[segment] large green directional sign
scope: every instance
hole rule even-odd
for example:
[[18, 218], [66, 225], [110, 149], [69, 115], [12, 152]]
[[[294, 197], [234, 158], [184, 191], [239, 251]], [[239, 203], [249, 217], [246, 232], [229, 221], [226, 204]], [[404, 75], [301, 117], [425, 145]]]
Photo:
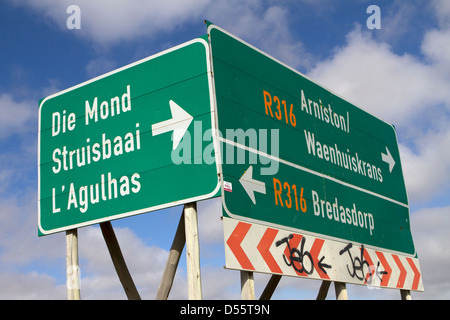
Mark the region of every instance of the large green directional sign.
[[208, 32], [211, 43], [219, 128], [222, 142], [223, 205], [226, 216], [270, 226], [353, 242], [409, 255], [416, 255], [410, 228], [408, 203], [395, 130], [393, 126], [362, 110], [310, 80], [296, 71], [213, 25], [209, 25]]
[[39, 233], [48, 234], [158, 209], [215, 196], [220, 188], [218, 180], [214, 146], [211, 139], [215, 116], [212, 92], [209, 45], [205, 39], [199, 38], [119, 69], [43, 99], [39, 108], [38, 186]]

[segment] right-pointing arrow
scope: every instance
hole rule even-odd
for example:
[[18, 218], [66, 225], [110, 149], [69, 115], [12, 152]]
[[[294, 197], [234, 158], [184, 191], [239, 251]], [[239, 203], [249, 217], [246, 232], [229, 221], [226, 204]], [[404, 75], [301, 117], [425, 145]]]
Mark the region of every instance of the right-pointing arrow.
[[391, 173], [395, 164], [395, 161], [392, 156], [388, 148], [386, 146], [386, 154], [382, 153], [381, 152], [382, 160], [383, 161], [389, 164], [389, 170]]
[[254, 179], [252, 178], [253, 172], [253, 168], [251, 165], [245, 172], [239, 180], [241, 184], [247, 193], [254, 204], [256, 204], [256, 202], [254, 192], [263, 193], [261, 194], [266, 194], [266, 190], [265, 183]]
[[400, 270], [400, 274], [397, 283], [397, 288], [403, 289], [401, 288], [403, 288], [407, 273], [407, 272], [400, 259], [398, 255], [392, 254], [392, 256], [397, 265], [399, 270]]
[[153, 136], [165, 133], [173, 130], [173, 138], [172, 136], [173, 144], [173, 149], [176, 149], [181, 140], [186, 132], [189, 126], [193, 119], [193, 117], [172, 100], [170, 99], [169, 104], [172, 116], [172, 118], [152, 125], [152, 134]]

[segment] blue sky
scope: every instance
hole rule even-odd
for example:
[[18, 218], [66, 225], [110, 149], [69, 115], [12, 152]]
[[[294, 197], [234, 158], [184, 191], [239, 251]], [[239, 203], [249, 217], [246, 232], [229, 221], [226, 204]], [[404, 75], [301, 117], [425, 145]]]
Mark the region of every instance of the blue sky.
[[[65, 299], [65, 234], [37, 238], [37, 143], [38, 103], [41, 98], [207, 33], [203, 19], [209, 20], [305, 74], [310, 78], [396, 126], [411, 210], [412, 230], [422, 269], [425, 293], [412, 293], [413, 299], [450, 299], [450, 279], [446, 267], [450, 262], [450, 236], [446, 229], [450, 224], [450, 56], [450, 2], [445, 0], [378, 1], [356, 0], [214, 1], [210, 0], [122, 1], [0, 0], [0, 170], [0, 282], [2, 299]], [[182, 209], [178, 207], [114, 221], [113, 225], [133, 277], [144, 300], [154, 298]], [[199, 217], [203, 294], [208, 299], [240, 299], [239, 272], [224, 269], [223, 233], [220, 221], [221, 207], [217, 198], [199, 203]], [[82, 299], [125, 299], [98, 226], [79, 229]], [[315, 299], [320, 281], [283, 277], [274, 296], [279, 299]], [[348, 286], [349, 299], [399, 299], [398, 290], [373, 290], [358, 286]], [[187, 298], [185, 257], [183, 255], [170, 298]], [[68, 30], [66, 23], [69, 16], [65, 10], [74, 3], [81, 8], [81, 29]], [[378, 5], [381, 10], [381, 29], [367, 29], [368, 5]], [[268, 280], [267, 275], [255, 275], [257, 297]]]

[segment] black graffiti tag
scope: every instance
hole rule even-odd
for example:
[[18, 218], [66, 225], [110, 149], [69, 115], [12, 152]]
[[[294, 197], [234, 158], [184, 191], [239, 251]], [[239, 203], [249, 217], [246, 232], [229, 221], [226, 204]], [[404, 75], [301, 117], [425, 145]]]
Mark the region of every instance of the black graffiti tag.
[[[304, 250], [304, 246], [306, 241], [306, 237], [302, 237], [300, 245], [300, 248], [291, 248], [289, 241], [293, 238], [293, 233], [288, 236], [276, 242], [277, 247], [285, 243], [286, 243], [289, 253], [288, 259], [284, 253], [283, 258], [287, 266], [292, 266], [299, 274], [304, 272], [308, 275], [313, 273], [314, 267], [314, 261], [310, 251]], [[327, 275], [325, 268], [331, 268], [331, 266], [323, 262], [325, 257], [323, 256], [318, 262], [318, 267]], [[305, 268], [305, 264], [309, 259], [309, 269]], [[296, 266], [300, 264], [300, 268]]]
[[[383, 275], [389, 273], [386, 271], [379, 271], [380, 262], [379, 260], [376, 267], [372, 265], [365, 259], [364, 254], [365, 249], [363, 244], [361, 245], [360, 252], [360, 257], [353, 257], [350, 251], [353, 245], [350, 243], [339, 252], [342, 256], [346, 251], [349, 255], [352, 267], [351, 271], [347, 263], [347, 269], [351, 277], [355, 277], [360, 281], [364, 280], [364, 283], [372, 284], [373, 278], [375, 274], [381, 282], [381, 280]], [[364, 266], [367, 270], [367, 273], [364, 272]]]

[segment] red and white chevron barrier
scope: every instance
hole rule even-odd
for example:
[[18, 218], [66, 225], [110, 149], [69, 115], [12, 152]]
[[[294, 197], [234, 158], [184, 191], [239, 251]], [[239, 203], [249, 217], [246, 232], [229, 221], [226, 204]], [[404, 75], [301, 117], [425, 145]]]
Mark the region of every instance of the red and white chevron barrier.
[[376, 250], [360, 245], [325, 239], [309, 235], [304, 235], [289, 231], [241, 221], [223, 217], [224, 228], [226, 267], [230, 269], [244, 270], [292, 276], [304, 277], [379, 287], [403, 289], [418, 291], [424, 291], [418, 259], [398, 254]]

